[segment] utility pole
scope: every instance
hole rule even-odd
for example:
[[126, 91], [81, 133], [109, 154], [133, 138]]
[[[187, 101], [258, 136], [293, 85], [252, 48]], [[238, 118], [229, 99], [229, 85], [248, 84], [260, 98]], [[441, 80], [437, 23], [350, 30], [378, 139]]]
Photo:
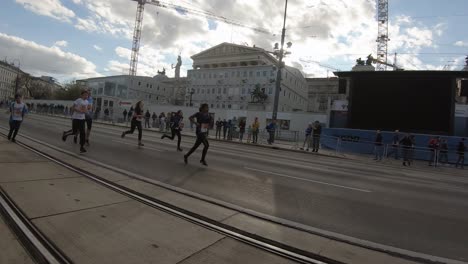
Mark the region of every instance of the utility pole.
[[283, 61], [284, 51], [284, 47], [286, 28], [286, 22], [287, 10], [288, 0], [285, 1], [285, 6], [284, 17], [282, 33], [281, 38], [281, 45], [279, 53], [279, 58], [277, 74], [276, 83], [275, 96], [274, 100], [272, 116], [272, 120], [276, 120], [277, 118], [277, 114], [278, 110], [279, 100], [281, 85]]

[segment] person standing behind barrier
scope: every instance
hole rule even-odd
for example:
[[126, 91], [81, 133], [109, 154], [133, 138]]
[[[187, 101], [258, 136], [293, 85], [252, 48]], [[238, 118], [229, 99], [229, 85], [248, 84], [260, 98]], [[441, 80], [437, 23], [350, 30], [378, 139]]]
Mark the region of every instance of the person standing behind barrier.
[[194, 114], [189, 119], [191, 123], [195, 123], [196, 118], [196, 133], [197, 137], [196, 141], [194, 145], [186, 155], [184, 155], [184, 163], [187, 164], [188, 162], [188, 158], [203, 142], [204, 148], [202, 154], [201, 160], [200, 161], [203, 165], [208, 166], [206, 162], [206, 156], [209, 146], [207, 136], [207, 132], [211, 123], [211, 117], [209, 114], [209, 109], [208, 104], [202, 104], [199, 109], [199, 112]]
[[309, 123], [309, 124], [305, 131], [305, 140], [301, 149], [302, 150], [304, 150], [306, 144], [307, 144], [307, 148], [306, 151], [310, 151], [309, 150], [311, 143], [311, 138], [313, 127], [312, 123]]
[[439, 149], [439, 156], [438, 161], [444, 166], [448, 165], [448, 144], [446, 139], [444, 137], [441, 141]]
[[269, 135], [268, 141], [267, 141], [270, 145], [274, 143], [274, 139], [276, 128], [276, 120], [272, 120], [272, 122], [266, 126], [266, 129]]
[[375, 139], [374, 143], [375, 145], [374, 150], [375, 156], [374, 160], [379, 161], [383, 160], [382, 159], [383, 153], [383, 138], [380, 130], [377, 130]]
[[232, 120], [228, 120], [227, 127], [227, 140], [232, 140], [233, 124]]
[[164, 132], [166, 125], [166, 118], [164, 113], [162, 112], [159, 117], [159, 126], [160, 132]]
[[252, 134], [253, 144], [257, 144], [258, 142], [258, 136], [259, 132], [260, 124], [258, 120], [258, 117], [255, 117], [255, 119], [252, 125]]
[[221, 137], [221, 133], [222, 123], [223, 123], [219, 117], [215, 124], [216, 128], [216, 132], [215, 137], [216, 139], [220, 139]]
[[400, 137], [399, 130], [395, 130], [392, 141], [392, 146], [391, 151], [386, 155], [388, 156], [392, 156], [390, 155], [394, 154], [395, 161], [399, 159], [399, 147]]
[[226, 136], [228, 127], [228, 123], [225, 118], [223, 121], [223, 139], [226, 140]]
[[439, 148], [440, 142], [440, 137], [438, 136], [434, 138], [431, 138], [429, 142], [428, 147], [430, 150], [431, 156], [430, 154], [429, 164], [427, 165], [431, 166], [436, 162], [437, 152]]
[[181, 137], [181, 132], [183, 125], [182, 121], [183, 119], [182, 111], [180, 109], [177, 113], [173, 114], [170, 121], [171, 125], [171, 130], [172, 136], [169, 136], [165, 134], [162, 135], [161, 139], [168, 138], [172, 140], [174, 140], [175, 136], [176, 134], [178, 138], [177, 148], [177, 151], [182, 151], [181, 147], [180, 149]]
[[142, 138], [142, 124], [141, 124], [143, 117], [143, 109], [144, 105], [142, 101], [140, 101], [136, 104], [133, 117], [131, 121], [131, 127], [129, 131], [126, 131], [122, 133], [121, 137], [123, 138], [128, 134], [133, 134], [136, 127], [138, 130], [138, 146], [143, 146], [145, 145], [141, 142]]
[[157, 125], [156, 121], [157, 119], [157, 115], [154, 111], [152, 115], [152, 119], [153, 123], [152, 121], [152, 126], [154, 129]]
[[147, 110], [144, 117], [146, 118], [144, 118], [145, 120], [145, 128], [151, 128], [150, 124], [151, 112], [150, 114], [149, 110]]
[[465, 143], [465, 138], [462, 138], [458, 144], [457, 149], [458, 159], [455, 165], [455, 166], [457, 169], [459, 165], [461, 165], [461, 169], [464, 169], [465, 157], [466, 148]]
[[320, 145], [320, 138], [322, 130], [322, 129], [321, 125], [319, 121], [315, 121], [313, 128], [313, 132], [312, 130], [313, 136], [312, 134], [313, 142], [313, 148], [312, 152], [318, 152]]
[[123, 122], [126, 122], [127, 120], [127, 115], [128, 113], [126, 109], [124, 109], [123, 114]]
[[411, 164], [411, 153], [413, 146], [413, 141], [410, 134], [409, 134], [399, 141], [399, 144], [403, 146], [403, 166], [410, 166]]
[[245, 120], [241, 120], [239, 124], [239, 139], [241, 143], [243, 141], [243, 137], [245, 132], [246, 124]]
[[251, 143], [252, 135], [252, 127], [250, 124], [249, 127], [247, 129], [247, 143]]
[[72, 130], [66, 131], [63, 132], [62, 139], [64, 141], [66, 141], [67, 137], [71, 135], [76, 135], [79, 131], [80, 139], [80, 152], [85, 154], [86, 150], [84, 147], [86, 134], [85, 129], [85, 114], [89, 111], [88, 106], [89, 102], [87, 100], [88, 96], [88, 92], [86, 90], [81, 92], [81, 97], [75, 100], [73, 107], [72, 124]]
[[12, 102], [9, 109], [10, 113], [9, 125], [10, 129], [8, 135], [8, 140], [10, 140], [14, 143], [16, 142], [15, 138], [19, 130], [25, 114], [27, 113], [27, 106], [22, 102], [22, 98], [21, 95], [17, 94], [16, 96], [15, 94], [15, 102]]

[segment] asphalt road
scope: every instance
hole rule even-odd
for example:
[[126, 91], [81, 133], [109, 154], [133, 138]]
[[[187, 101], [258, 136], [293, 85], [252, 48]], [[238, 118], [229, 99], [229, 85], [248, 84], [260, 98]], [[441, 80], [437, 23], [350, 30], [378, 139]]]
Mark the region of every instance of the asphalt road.
[[[386, 166], [358, 161], [328, 157], [221, 142], [211, 141], [207, 159], [209, 167], [202, 166], [199, 162], [202, 147], [189, 158], [189, 165], [184, 166], [182, 153], [176, 151], [176, 141], [162, 140], [159, 133], [143, 132], [144, 148], [137, 148], [136, 134], [120, 139], [122, 128], [100, 125], [95, 125], [91, 137], [91, 146], [86, 156], [107, 164], [127, 170], [147, 177], [260, 212], [290, 220], [321, 229], [404, 249], [457, 260], [468, 261], [468, 173], [464, 176], [428, 170], [418, 170]], [[62, 131], [71, 128], [70, 120], [31, 115], [23, 124], [19, 132], [70, 151], [78, 152], [79, 147], [72, 143], [71, 136], [65, 144], [61, 139]], [[192, 146], [194, 138], [185, 137], [182, 142], [184, 153]], [[7, 127], [7, 116], [1, 113], [0, 124]]]

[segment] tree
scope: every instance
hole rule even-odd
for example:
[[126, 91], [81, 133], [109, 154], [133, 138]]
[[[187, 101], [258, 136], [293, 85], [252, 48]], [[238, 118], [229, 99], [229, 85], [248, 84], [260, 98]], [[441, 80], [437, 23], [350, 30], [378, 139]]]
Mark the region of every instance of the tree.
[[82, 86], [76, 83], [76, 81], [72, 81], [68, 83], [63, 86], [65, 87], [54, 92], [53, 97], [53, 99], [60, 100], [74, 100], [79, 97], [83, 88]]

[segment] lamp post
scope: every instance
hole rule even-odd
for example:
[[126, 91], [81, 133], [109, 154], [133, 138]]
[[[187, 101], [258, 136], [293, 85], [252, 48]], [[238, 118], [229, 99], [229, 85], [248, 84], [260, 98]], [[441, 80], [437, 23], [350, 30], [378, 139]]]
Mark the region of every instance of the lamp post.
[[192, 106], [192, 97], [195, 92], [196, 91], [192, 88], [191, 87], [190, 94], [190, 99], [189, 106]]
[[[283, 56], [285, 55], [284, 50], [284, 45], [286, 28], [286, 22], [287, 10], [288, 0], [285, 1], [285, 6], [284, 17], [282, 33], [281, 38], [281, 46], [279, 52], [277, 52], [278, 56], [278, 61], [279, 59], [278, 65], [275, 94], [273, 108], [272, 116], [272, 120], [276, 120], [277, 119], [277, 115], [279, 102], [279, 96], [280, 92], [281, 84], [282, 73], [281, 70], [283, 66]], [[277, 48], [277, 43], [275, 46], [276, 50]], [[288, 46], [290, 46], [290, 42], [289, 41]]]
[[14, 62], [17, 61], [18, 61], [17, 74], [15, 82], [15, 90], [14, 95], [15, 97], [18, 92], [19, 81], [20, 67], [21, 63], [19, 59], [14, 59], [13, 61], [13, 65], [14, 67]]

